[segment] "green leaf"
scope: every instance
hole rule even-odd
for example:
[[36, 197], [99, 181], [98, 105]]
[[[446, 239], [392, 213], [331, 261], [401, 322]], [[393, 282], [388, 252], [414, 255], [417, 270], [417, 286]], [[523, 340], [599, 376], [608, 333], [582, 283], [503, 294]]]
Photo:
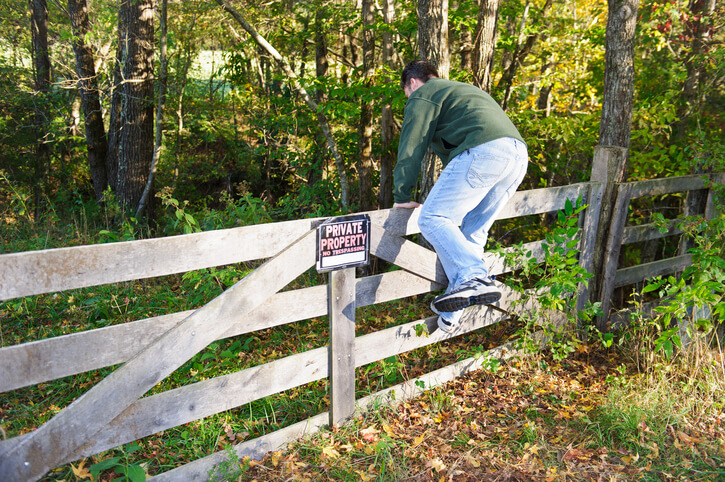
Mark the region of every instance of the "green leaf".
[[118, 463], [121, 457], [114, 457], [112, 458], [106, 459], [92, 465], [89, 470], [94, 479], [98, 479], [99, 474], [103, 471], [115, 467]]
[[145, 482], [146, 478], [146, 474], [142, 467], [138, 465], [132, 464], [131, 465], [123, 466], [117, 468], [116, 471], [118, 473], [126, 476], [126, 478], [132, 482]]
[[643, 294], [658, 290], [660, 288], [661, 284], [662, 283], [656, 282], [655, 283], [651, 283], [645, 286], [642, 291]]
[[210, 353], [206, 353], [202, 355], [200, 359], [200, 362], [202, 362], [208, 359], [216, 357], [215, 356], [215, 355]]
[[672, 358], [671, 357], [673, 353], [673, 344], [671, 339], [667, 339], [663, 344], [663, 348], [667, 357], [668, 358]]
[[129, 454], [141, 449], [141, 447], [136, 440], [125, 447], [125, 452]]

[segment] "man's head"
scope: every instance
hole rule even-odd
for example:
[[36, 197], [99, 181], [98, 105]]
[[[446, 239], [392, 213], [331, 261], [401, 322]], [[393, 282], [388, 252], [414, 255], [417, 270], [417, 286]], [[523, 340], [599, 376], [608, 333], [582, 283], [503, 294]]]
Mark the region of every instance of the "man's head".
[[433, 77], [439, 77], [436, 68], [429, 62], [425, 60], [419, 59], [410, 62], [406, 65], [401, 74], [401, 85], [407, 98], [415, 90], [422, 85], [428, 80]]

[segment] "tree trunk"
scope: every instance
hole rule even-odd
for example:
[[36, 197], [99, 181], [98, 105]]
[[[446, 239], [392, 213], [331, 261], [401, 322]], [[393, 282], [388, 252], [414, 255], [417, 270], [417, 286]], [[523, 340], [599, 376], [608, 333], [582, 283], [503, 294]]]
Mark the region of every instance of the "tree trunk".
[[418, 21], [419, 57], [426, 59], [435, 65], [441, 78], [448, 78], [450, 69], [450, 54], [448, 44], [448, 0], [419, 0], [417, 9]]
[[59, 145], [60, 155], [59, 154], [60, 164], [58, 170], [60, 174], [59, 183], [63, 188], [67, 187], [67, 167], [71, 165], [73, 157], [74, 143], [74, 138], [79, 137], [80, 133], [80, 123], [81, 99], [76, 90], [69, 90], [68, 94], [69, 110], [66, 120], [64, 135]]
[[[450, 67], [450, 54], [448, 46], [448, 0], [418, 0], [418, 25], [419, 57], [427, 60], [437, 67], [440, 78], [448, 78]], [[423, 203], [436, 181], [442, 166], [439, 159], [429, 150], [422, 162], [419, 193], [419, 202]]]
[[[473, 63], [472, 56], [474, 48], [474, 35], [470, 28], [466, 23], [463, 22], [452, 27], [454, 33], [449, 36], [449, 45], [458, 45], [458, 52], [460, 64], [460, 68], [463, 72], [467, 70], [473, 72], [472, 65]], [[454, 0], [449, 6], [449, 9], [456, 10], [460, 8], [461, 4], [458, 0]]]
[[[606, 244], [611, 235], [610, 230], [617, 228], [611, 225], [613, 219], [617, 218], [616, 207], [616, 197], [608, 188], [625, 181], [627, 176], [628, 150], [630, 145], [634, 82], [634, 38], [639, 0], [609, 0], [609, 12], [606, 30], [604, 88], [599, 141], [599, 145], [595, 152], [610, 154], [607, 192], [603, 195], [600, 219], [601, 226], [606, 226], [597, 242], [597, 248], [594, 258], [595, 276], [592, 280], [593, 289], [590, 293], [596, 293], [596, 300], [601, 301], [604, 309], [610, 305], [611, 290], [606, 278], [607, 271], [604, 261], [604, 253], [607, 248]], [[598, 326], [603, 327], [610, 314], [605, 310], [604, 318], [598, 321]], [[600, 180], [593, 173], [592, 180]]]
[[[678, 121], [675, 127], [675, 140], [680, 143], [685, 140], [688, 126], [692, 114], [701, 111], [701, 106], [706, 102], [704, 85], [708, 75], [708, 64], [702, 59], [711, 47], [713, 28], [713, 21], [712, 16], [715, 10], [716, 0], [691, 0], [689, 7], [691, 14], [685, 24], [685, 36], [692, 38], [690, 51], [686, 54], [684, 62], [687, 74], [683, 87], [682, 103], [677, 112]], [[701, 214], [704, 210], [707, 198], [707, 190], [687, 191], [683, 215], [690, 216]], [[712, 154], [704, 152], [695, 152], [697, 162], [693, 165], [692, 174], [702, 174], [709, 171], [706, 165]], [[679, 254], [686, 254], [694, 244], [693, 239], [683, 238], [679, 250]]]
[[[360, 210], [367, 211], [374, 209], [374, 199], [372, 183], [372, 175], [374, 162], [372, 154], [373, 116], [373, 98], [366, 96], [362, 96], [359, 132], [358, 174], [360, 203]], [[375, 19], [374, 0], [362, 0], [363, 56], [363, 82], [365, 90], [370, 91], [372, 87], [375, 70], [374, 59], [375, 54], [373, 25]]]
[[31, 0], [30, 4], [31, 10], [31, 28], [33, 61], [35, 78], [35, 107], [34, 124], [36, 143], [35, 183], [34, 196], [35, 222], [39, 221], [41, 212], [40, 206], [50, 162], [50, 149], [47, 138], [48, 134], [48, 121], [49, 116], [46, 110], [46, 98], [50, 91], [51, 73], [51, 67], [48, 49], [48, 16], [46, 0]]
[[497, 35], [498, 11], [502, 0], [480, 0], [478, 18], [475, 35], [472, 59], [472, 67], [474, 82], [478, 87], [487, 92], [490, 92], [492, 79], [493, 64]]
[[109, 182], [114, 189], [118, 202], [134, 209], [138, 206], [146, 185], [153, 155], [154, 145], [153, 117], [154, 109], [153, 57], [154, 47], [154, 19], [153, 2], [149, 0], [121, 0], [119, 8], [119, 41], [117, 52], [113, 94], [107, 163], [109, 174]]
[[[637, 15], [640, 0], [609, 0], [609, 12], [606, 30], [604, 88], [599, 139], [599, 144], [603, 146], [616, 146], [628, 149], [630, 145], [634, 84], [634, 44]], [[623, 170], [624, 178], [618, 181], [622, 182], [626, 176], [626, 162]]]
[[324, 113], [299, 82], [297, 76], [290, 67], [288, 62], [281, 56], [277, 50], [252, 27], [240, 13], [225, 0], [216, 0], [218, 4], [234, 18], [248, 33], [256, 43], [270, 54], [280, 68], [289, 78], [292, 85], [308, 106], [316, 115], [329, 147], [335, 159], [341, 187], [340, 203], [344, 211], [349, 208], [349, 196], [350, 188], [344, 160], [338, 148], [328, 121]]
[[[193, 60], [192, 48], [188, 44], [184, 51], [186, 55], [186, 59], [184, 60], [179, 59], [182, 66], [179, 73], [179, 91], [177, 108], [176, 113], [177, 120], [176, 133], [176, 152], [175, 154], [177, 165], [181, 157], [183, 146], [184, 114], [183, 107], [184, 98], [188, 79], [188, 73]], [[191, 27], [192, 30], [196, 21], [196, 16], [194, 16]], [[179, 171], [177, 167], [175, 171]], [[176, 181], [176, 176], [174, 178]]]
[[[382, 154], [380, 164], [380, 182], [378, 194], [378, 206], [383, 209], [392, 207], [393, 202], [392, 191], [393, 167], [396, 157], [395, 153], [391, 148], [395, 131], [395, 127], [392, 107], [390, 101], [386, 101], [382, 107], [381, 128]], [[383, 63], [390, 72], [394, 72], [393, 60], [394, 52], [393, 34], [389, 29], [385, 29], [383, 33], [383, 43], [382, 47]], [[386, 26], [392, 26], [394, 20], [395, 6], [394, 0], [384, 0], [383, 7], [383, 20]]]
[[708, 50], [712, 41], [712, 17], [716, 4], [716, 0], [690, 0], [689, 8], [690, 12], [689, 19], [685, 21], [685, 36], [692, 38], [691, 47], [685, 55], [684, 62], [687, 74], [683, 87], [682, 101], [677, 113], [678, 122], [675, 128], [675, 137], [677, 141], [682, 141], [685, 137], [687, 125], [691, 114], [699, 109], [705, 99], [701, 87], [707, 74], [707, 62], [703, 61], [703, 56]]
[[159, 17], [160, 21], [160, 46], [159, 57], [160, 68], [158, 100], [156, 114], [155, 141], [150, 169], [147, 182], [141, 197], [136, 213], [136, 219], [141, 216], [149, 203], [150, 196], [153, 191], [153, 186], [156, 170], [162, 147], [164, 111], [168, 78], [167, 37], [167, 18], [168, 4], [167, 0], [161, 0]]
[[[319, 81], [315, 96], [318, 105], [322, 104], [327, 101], [327, 95], [323, 86], [323, 82], [324, 78], [327, 74], [329, 66], [325, 24], [324, 20], [327, 15], [327, 8], [321, 7], [316, 11], [314, 24], [315, 32], [315, 52], [316, 76]], [[306, 176], [306, 182], [309, 187], [315, 186], [323, 177], [323, 173], [327, 171], [327, 165], [328, 159], [324, 146], [325, 140], [320, 130], [314, 134], [315, 140], [315, 152], [319, 152], [319, 154], [310, 166]]]
[[551, 93], [553, 85], [550, 81], [544, 79], [549, 79], [552, 65], [546, 58], [542, 63], [539, 88], [540, 88], [536, 107], [539, 110], [544, 112], [544, 117], [549, 117], [551, 110]]
[[76, 62], [76, 70], [81, 101], [85, 122], [85, 134], [90, 172], [96, 199], [100, 201], [108, 184], [106, 165], [107, 141], [103, 119], [93, 54], [90, 48], [85, 42], [85, 38], [89, 30], [88, 6], [86, 0], [68, 0], [68, 8], [74, 37], [73, 46]]

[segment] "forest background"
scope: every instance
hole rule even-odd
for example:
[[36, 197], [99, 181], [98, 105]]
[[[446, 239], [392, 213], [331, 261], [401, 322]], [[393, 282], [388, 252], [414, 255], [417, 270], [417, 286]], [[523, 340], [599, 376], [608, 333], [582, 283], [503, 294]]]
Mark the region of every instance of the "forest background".
[[[503, 105], [528, 142], [532, 165], [521, 189], [561, 185], [588, 180], [594, 146], [598, 145], [605, 74], [605, 40], [608, 5], [601, 1], [564, 2], [542, 1], [420, 3], [352, 1], [201, 2], [172, 0], [120, 2], [77, 0], [59, 2], [3, 0], [0, 16], [0, 141], [2, 252], [103, 241], [115, 235], [127, 239], [301, 217], [329, 215], [391, 206], [391, 175], [405, 98], [398, 82], [401, 66], [428, 50], [444, 76], [481, 86]], [[714, 0], [633, 3], [637, 15], [634, 42], [634, 90], [627, 176], [630, 180], [701, 172], [723, 162], [725, 64], [722, 27], [725, 9]], [[447, 12], [447, 22], [418, 22], [418, 9]], [[66, 226], [90, 224], [91, 240]], [[427, 27], [439, 41], [425, 39]]]

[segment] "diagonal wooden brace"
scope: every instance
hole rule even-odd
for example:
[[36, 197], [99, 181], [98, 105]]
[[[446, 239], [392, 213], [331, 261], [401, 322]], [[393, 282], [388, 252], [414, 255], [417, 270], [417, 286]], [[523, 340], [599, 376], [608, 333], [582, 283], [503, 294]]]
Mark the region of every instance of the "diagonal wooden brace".
[[315, 264], [316, 231], [312, 230], [219, 296], [191, 314], [71, 404], [17, 445], [3, 455], [0, 461], [0, 478], [4, 481], [25, 481], [38, 479], [82, 447], [132, 403], [216, 339], [228, 329], [227, 322], [233, 313], [236, 318], [251, 311]]
[[402, 237], [392, 233], [379, 225], [371, 223], [370, 253], [377, 257], [394, 264], [425, 279], [441, 284], [441, 288], [447, 287], [448, 282], [447, 277], [438, 259], [436, 253]]

